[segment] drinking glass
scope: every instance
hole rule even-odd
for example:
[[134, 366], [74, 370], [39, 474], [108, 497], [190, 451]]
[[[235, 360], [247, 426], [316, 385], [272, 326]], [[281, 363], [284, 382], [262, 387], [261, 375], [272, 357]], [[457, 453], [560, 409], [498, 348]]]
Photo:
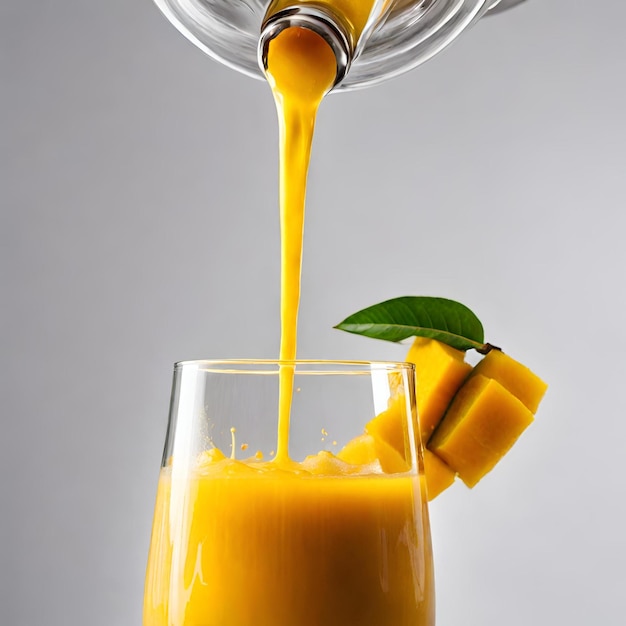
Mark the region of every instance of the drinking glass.
[[[168, 426], [158, 487], [144, 598], [144, 626], [434, 626], [434, 595], [432, 554], [420, 435], [416, 414], [414, 365], [403, 363], [312, 361], [238, 361], [187, 361], [175, 365]], [[279, 386], [293, 383], [292, 412], [279, 411]], [[288, 437], [288, 447], [280, 449], [279, 434]]]

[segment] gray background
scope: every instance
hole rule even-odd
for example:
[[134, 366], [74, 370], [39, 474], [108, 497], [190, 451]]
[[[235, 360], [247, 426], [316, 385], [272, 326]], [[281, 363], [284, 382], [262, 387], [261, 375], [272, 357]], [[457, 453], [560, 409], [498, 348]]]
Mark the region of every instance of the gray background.
[[[136, 626], [141, 623], [142, 586], [174, 360], [201, 357], [275, 357], [278, 347], [277, 127], [268, 87], [213, 63], [177, 34], [150, 2], [63, 0], [54, 2], [3, 2], [0, 9], [1, 223], [1, 412], [0, 623], [4, 626]], [[480, 24], [448, 50], [420, 69], [375, 89], [329, 98], [321, 109], [310, 177], [299, 356], [310, 358], [403, 359], [407, 348], [339, 333], [331, 326], [355, 310], [390, 297], [421, 293], [455, 298], [472, 307], [485, 323], [487, 338], [536, 370], [551, 384], [536, 421], [503, 463], [472, 492], [458, 485], [432, 504], [440, 626], [483, 626], [624, 624], [626, 481], [624, 474], [626, 332], [624, 326], [626, 112], [626, 4], [536, 0]]]

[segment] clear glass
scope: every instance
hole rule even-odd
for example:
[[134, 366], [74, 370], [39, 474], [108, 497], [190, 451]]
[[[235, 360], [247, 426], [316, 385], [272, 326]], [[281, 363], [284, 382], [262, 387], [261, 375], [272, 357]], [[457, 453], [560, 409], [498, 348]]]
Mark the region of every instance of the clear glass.
[[[157, 496], [145, 591], [143, 626], [434, 626], [434, 586], [429, 521], [422, 466], [422, 448], [415, 411], [414, 368], [408, 364], [351, 362], [191, 361], [175, 365], [170, 414]], [[294, 371], [294, 393], [289, 432], [289, 459], [276, 459], [280, 365]], [[352, 458], [344, 451], [357, 449], [383, 421], [393, 446], [380, 448], [374, 460]]]
[[[462, 32], [488, 12], [495, 12], [522, 2], [523, 0], [362, 0], [375, 7], [371, 20], [358, 43], [350, 69], [345, 78], [335, 89], [348, 90], [378, 83], [412, 69], [430, 58], [453, 41]], [[270, 0], [154, 0], [160, 9], [182, 34], [212, 57], [229, 66], [254, 77], [265, 78], [259, 64], [259, 38]], [[323, 7], [334, 4], [332, 0], [294, 0], [290, 5], [309, 4]]]

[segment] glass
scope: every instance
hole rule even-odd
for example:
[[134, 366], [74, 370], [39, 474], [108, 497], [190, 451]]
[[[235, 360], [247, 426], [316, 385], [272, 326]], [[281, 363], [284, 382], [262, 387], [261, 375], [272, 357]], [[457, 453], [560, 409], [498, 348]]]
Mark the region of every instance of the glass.
[[[349, 362], [190, 361], [175, 365], [168, 427], [157, 496], [144, 599], [144, 626], [434, 626], [433, 566], [420, 437], [415, 411], [414, 367], [409, 364]], [[276, 459], [280, 369], [294, 375], [294, 391], [289, 432], [289, 458]]]
[[494, 13], [518, 4], [524, 0], [294, 0], [290, 2], [278, 0], [154, 0], [160, 9], [182, 34], [213, 58], [248, 75], [263, 79], [261, 33], [268, 14], [275, 6], [288, 9], [310, 7], [324, 11], [336, 3], [348, 6], [371, 5], [371, 15], [350, 52], [349, 68], [344, 79], [335, 89], [346, 90], [372, 85], [403, 73], [426, 61], [453, 41], [461, 33], [487, 13]]

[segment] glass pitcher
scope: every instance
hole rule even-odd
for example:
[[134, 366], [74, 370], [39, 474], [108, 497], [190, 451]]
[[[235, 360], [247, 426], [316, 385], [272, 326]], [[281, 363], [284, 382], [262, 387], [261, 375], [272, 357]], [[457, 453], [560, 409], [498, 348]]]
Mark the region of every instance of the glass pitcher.
[[[423, 63], [449, 44], [463, 31], [482, 17], [514, 6], [524, 0], [154, 0], [159, 8], [179, 31], [211, 57], [237, 70], [254, 77], [264, 78], [263, 65], [268, 41], [284, 28], [290, 26], [304, 26], [317, 32], [329, 42], [337, 55], [338, 75], [335, 90], [348, 90], [372, 85], [401, 74]], [[350, 20], [351, 9], [359, 13]]]

